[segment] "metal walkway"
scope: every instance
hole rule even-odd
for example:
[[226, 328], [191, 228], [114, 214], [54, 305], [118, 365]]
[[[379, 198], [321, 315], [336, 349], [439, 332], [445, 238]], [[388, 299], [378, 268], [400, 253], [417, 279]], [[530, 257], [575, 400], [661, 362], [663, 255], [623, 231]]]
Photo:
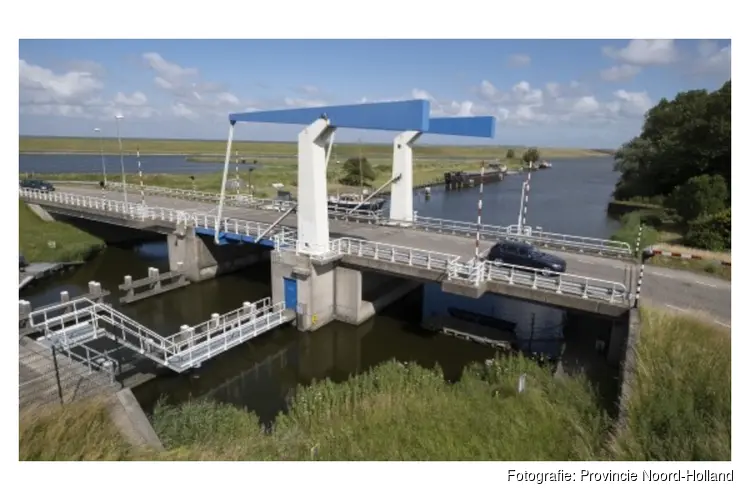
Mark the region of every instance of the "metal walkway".
[[[222, 315], [214, 314], [210, 320], [194, 326], [183, 326], [179, 332], [165, 337], [151, 330], [108, 305], [94, 302], [84, 297], [70, 302], [36, 310], [30, 316], [30, 325], [44, 332], [40, 343], [70, 352], [75, 348], [83, 347], [88, 354], [90, 349], [84, 344], [98, 338], [108, 338], [159, 364], [179, 373], [195, 367], [235, 346], [294, 319], [294, 312], [286, 309], [283, 302], [272, 304], [270, 297], [251, 303], [247, 302], [240, 308]], [[92, 365], [90, 358], [85, 364]]]

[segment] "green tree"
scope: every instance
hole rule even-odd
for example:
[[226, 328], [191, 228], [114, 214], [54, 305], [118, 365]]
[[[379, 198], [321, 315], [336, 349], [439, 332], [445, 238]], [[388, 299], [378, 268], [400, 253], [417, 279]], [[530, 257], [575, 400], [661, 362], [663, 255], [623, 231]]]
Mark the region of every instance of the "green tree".
[[615, 154], [615, 167], [621, 174], [614, 193], [615, 199], [628, 199], [638, 196], [642, 197], [667, 196], [678, 186], [685, 184], [691, 178], [703, 175], [721, 175], [731, 192], [731, 81], [727, 81], [720, 89], [710, 93], [705, 90], [694, 90], [680, 93], [672, 100], [663, 99], [647, 113], [641, 134], [623, 145]]
[[506, 153], [506, 159], [514, 159], [515, 157], [515, 150], [511, 148], [512, 149], [508, 149]]
[[728, 197], [728, 191], [726, 183], [723, 177], [718, 175], [702, 175], [690, 178], [686, 183], [675, 188], [667, 200], [667, 204], [676, 210], [677, 214], [685, 221], [691, 221], [700, 217], [713, 215], [726, 208]]
[[376, 173], [367, 159], [363, 157], [356, 157], [347, 159], [342, 168], [342, 177], [338, 180], [342, 184], [352, 186], [358, 186], [361, 184], [365, 186], [371, 186], [376, 177]]
[[707, 249], [715, 251], [723, 251], [731, 249], [731, 210], [727, 209], [712, 215], [703, 216], [691, 222], [683, 242], [688, 246]]
[[530, 162], [534, 163], [539, 161], [540, 155], [539, 150], [535, 147], [527, 149], [524, 153], [522, 157], [525, 164]]

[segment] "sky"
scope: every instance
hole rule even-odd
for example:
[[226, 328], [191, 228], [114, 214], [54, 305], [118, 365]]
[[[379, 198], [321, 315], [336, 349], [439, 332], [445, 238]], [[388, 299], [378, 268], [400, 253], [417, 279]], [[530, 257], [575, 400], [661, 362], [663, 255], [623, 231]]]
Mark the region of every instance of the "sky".
[[[472, 139], [425, 135], [419, 143], [448, 144], [492, 144], [558, 147], [615, 148], [639, 133], [645, 112], [662, 98], [673, 98], [678, 92], [698, 88], [714, 90], [731, 77], [731, 46], [729, 40], [637, 40], [20, 40], [19, 45], [19, 127], [21, 135], [93, 136], [96, 127], [106, 136], [116, 136], [115, 114], [123, 114], [120, 130], [123, 137], [201, 139], [226, 139], [228, 128], [227, 114], [231, 112], [413, 99], [429, 99], [433, 116], [497, 116], [495, 139]], [[298, 125], [238, 124], [235, 138], [243, 140], [294, 141], [301, 129]], [[394, 133], [353, 130], [337, 131], [337, 141], [390, 142]]]

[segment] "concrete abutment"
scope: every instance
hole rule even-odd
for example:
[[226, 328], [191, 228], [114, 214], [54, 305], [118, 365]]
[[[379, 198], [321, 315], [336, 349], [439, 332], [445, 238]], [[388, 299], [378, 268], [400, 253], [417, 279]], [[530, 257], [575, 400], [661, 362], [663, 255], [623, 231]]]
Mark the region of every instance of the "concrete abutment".
[[181, 270], [190, 281], [195, 282], [211, 279], [219, 275], [235, 271], [250, 266], [268, 258], [271, 250], [263, 246], [250, 243], [233, 243], [221, 245], [215, 244], [210, 237], [198, 234], [192, 228], [178, 229], [167, 237], [167, 241], [170, 270], [175, 271]]

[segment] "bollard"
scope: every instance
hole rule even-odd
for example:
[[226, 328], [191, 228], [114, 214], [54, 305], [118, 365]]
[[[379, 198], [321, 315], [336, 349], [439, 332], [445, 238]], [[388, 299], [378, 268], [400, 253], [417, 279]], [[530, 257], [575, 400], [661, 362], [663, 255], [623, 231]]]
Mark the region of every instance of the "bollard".
[[[61, 291], [60, 294], [60, 302], [61, 304], [65, 304], [69, 302], [70, 300], [69, 292], [67, 291]], [[70, 308], [69, 307], [64, 309], [64, 312], [69, 312]]]
[[211, 318], [211, 323], [213, 326], [214, 327], [218, 327], [219, 325], [219, 321], [220, 315], [217, 313], [212, 313]]
[[88, 290], [92, 300], [96, 300], [97, 296], [101, 295], [101, 286], [98, 282], [94, 281], [89, 281], [88, 284]]
[[19, 319], [23, 320], [24, 319], [28, 318], [28, 317], [31, 313], [32, 310], [30, 302], [25, 300], [19, 300]]
[[158, 268], [148, 267], [148, 279], [152, 280], [151, 287], [153, 290], [160, 290], [161, 288], [160, 274]]
[[132, 277], [131, 275], [127, 275], [125, 276], [124, 277], [124, 286], [128, 288], [132, 288]]

